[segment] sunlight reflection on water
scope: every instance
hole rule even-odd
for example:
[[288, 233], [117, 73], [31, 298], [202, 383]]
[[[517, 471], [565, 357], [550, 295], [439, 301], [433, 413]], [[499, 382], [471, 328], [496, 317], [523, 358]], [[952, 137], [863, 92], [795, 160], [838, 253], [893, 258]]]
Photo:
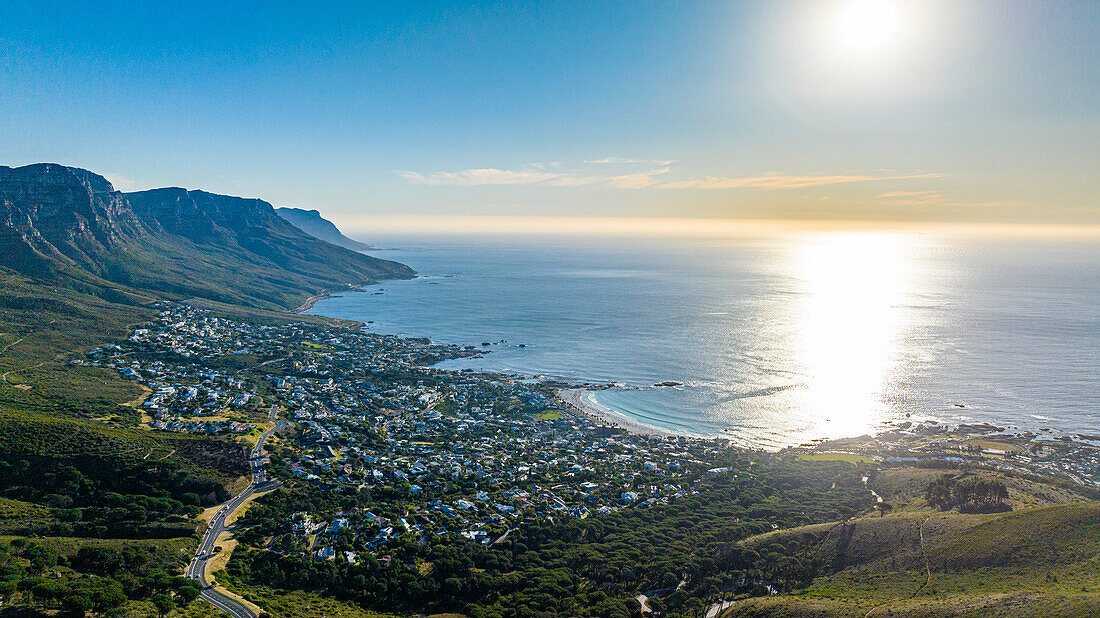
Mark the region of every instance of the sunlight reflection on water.
[[802, 288], [796, 314], [796, 324], [790, 356], [804, 377], [805, 387], [797, 391], [798, 407], [808, 412], [806, 437], [856, 435], [871, 431], [889, 413], [886, 396], [899, 361], [898, 351], [906, 320], [905, 302], [913, 283], [904, 240], [894, 235], [862, 233], [817, 237], [806, 242], [794, 256], [796, 275]]

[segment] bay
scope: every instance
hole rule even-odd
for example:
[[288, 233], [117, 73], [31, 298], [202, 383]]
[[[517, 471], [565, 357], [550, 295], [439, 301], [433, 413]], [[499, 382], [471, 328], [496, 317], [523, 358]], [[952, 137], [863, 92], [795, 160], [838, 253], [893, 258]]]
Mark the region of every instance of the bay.
[[[815, 439], [860, 435], [904, 422], [995, 423], [1013, 430], [1055, 434], [1094, 433], [1100, 424], [1100, 246], [1096, 242], [986, 238], [871, 231], [802, 233], [728, 239], [519, 238], [485, 237], [371, 238], [384, 249], [371, 254], [409, 264], [421, 274], [416, 280], [387, 282], [319, 301], [310, 312], [365, 321], [372, 331], [483, 347], [489, 352], [481, 358], [445, 362], [443, 368], [503, 371], [583, 382], [616, 382], [631, 388], [592, 392], [594, 403], [645, 425], [686, 435], [729, 438], [740, 444], [774, 449]], [[684, 384], [677, 387], [653, 387], [666, 380]]]

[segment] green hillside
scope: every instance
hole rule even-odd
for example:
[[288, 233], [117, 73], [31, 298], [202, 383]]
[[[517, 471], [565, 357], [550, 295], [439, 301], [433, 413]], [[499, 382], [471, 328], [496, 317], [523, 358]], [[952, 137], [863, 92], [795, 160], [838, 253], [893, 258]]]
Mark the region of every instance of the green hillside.
[[1076, 502], [1026, 508], [999, 514], [965, 514], [914, 507], [887, 516], [867, 516], [844, 522], [803, 527], [746, 539], [742, 546], [774, 555], [773, 561], [785, 556], [801, 558], [806, 564], [813, 564], [816, 576], [804, 587], [791, 593], [740, 599], [723, 616], [933, 616], [956, 615], [1001, 616], [1094, 615], [1100, 605], [1100, 502]]
[[262, 201], [180, 189], [158, 189], [125, 195], [137, 216], [152, 229], [162, 228], [167, 234], [157, 236], [171, 241], [136, 253], [155, 268], [131, 268], [127, 270], [128, 284], [184, 297], [195, 296], [225, 302], [270, 308], [294, 308], [311, 295], [388, 278], [407, 278], [414, 273], [403, 265], [366, 256], [311, 236], [277, 215], [271, 205]]

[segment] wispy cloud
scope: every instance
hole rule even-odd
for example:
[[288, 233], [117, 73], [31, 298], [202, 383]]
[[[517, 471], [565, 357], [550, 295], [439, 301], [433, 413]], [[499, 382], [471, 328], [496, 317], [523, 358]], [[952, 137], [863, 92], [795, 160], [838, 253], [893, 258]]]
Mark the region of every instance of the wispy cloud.
[[587, 164], [653, 164], [661, 166], [667, 166], [676, 163], [678, 160], [655, 160], [639, 159], [615, 157], [605, 157], [605, 158], [583, 161]]
[[676, 180], [668, 179], [675, 161], [640, 160], [609, 157], [583, 162], [596, 165], [612, 164], [650, 166], [638, 171], [615, 174], [599, 173], [595, 170], [568, 170], [559, 165], [532, 164], [515, 169], [477, 168], [455, 171], [444, 171], [425, 174], [413, 171], [397, 171], [398, 175], [413, 183], [431, 186], [539, 185], [558, 187], [600, 186], [623, 189], [636, 189], [643, 188], [713, 190], [730, 189], [753, 189], [765, 191], [807, 188], [841, 184], [903, 180], [940, 178], [940, 173], [889, 173], [842, 175], [793, 175], [776, 172], [752, 176], [719, 176], [689, 177]]
[[969, 202], [952, 200], [941, 192], [932, 190], [923, 191], [893, 191], [881, 194], [876, 197], [885, 204], [892, 206], [911, 206], [915, 207], [924, 206], [969, 207], [1009, 207], [1026, 205], [1021, 202], [996, 201]]
[[542, 183], [560, 178], [562, 174], [555, 172], [532, 169], [522, 170], [508, 170], [492, 168], [480, 168], [451, 172], [438, 172], [426, 175], [411, 171], [398, 171], [398, 175], [414, 183], [432, 186], [472, 186], [529, 184]]
[[939, 174], [871, 175], [792, 175], [776, 173], [770, 173], [765, 175], [738, 177], [712, 177], [693, 178], [659, 184], [656, 188], [669, 189], [718, 189], [751, 188], [765, 190], [797, 189], [842, 184], [908, 179], [916, 179], [939, 178]]
[[426, 174], [410, 171], [398, 171], [398, 175], [413, 183], [431, 186], [463, 186], [467, 187], [497, 185], [531, 185], [536, 184], [558, 187], [577, 187], [599, 185], [617, 188], [636, 188], [654, 185], [655, 177], [669, 172], [671, 168], [667, 166], [636, 172], [610, 175], [550, 170], [542, 166], [532, 166], [521, 170], [510, 170], [494, 168], [484, 168]]

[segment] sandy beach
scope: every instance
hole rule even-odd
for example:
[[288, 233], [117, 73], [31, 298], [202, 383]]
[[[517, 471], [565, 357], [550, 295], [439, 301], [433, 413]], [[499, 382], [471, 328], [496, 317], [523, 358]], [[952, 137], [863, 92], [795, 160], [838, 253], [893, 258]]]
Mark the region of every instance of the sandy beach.
[[623, 415], [585, 400], [585, 396], [589, 391], [583, 388], [575, 388], [558, 390], [558, 397], [565, 404], [580, 414], [598, 423], [623, 429], [629, 432], [642, 435], [663, 436], [676, 435], [672, 432], [652, 427], [638, 422]]

